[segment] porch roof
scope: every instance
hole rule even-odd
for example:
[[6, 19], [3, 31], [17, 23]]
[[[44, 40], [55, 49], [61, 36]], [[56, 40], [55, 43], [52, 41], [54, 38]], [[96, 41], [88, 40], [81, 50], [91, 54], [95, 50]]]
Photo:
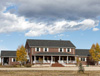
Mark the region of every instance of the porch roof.
[[2, 50], [1, 53], [1, 57], [16, 57], [16, 51], [4, 50]]
[[47, 56], [76, 56], [74, 55], [69, 53], [59, 52], [41, 52], [34, 55], [37, 56], [44, 56], [42, 55]]

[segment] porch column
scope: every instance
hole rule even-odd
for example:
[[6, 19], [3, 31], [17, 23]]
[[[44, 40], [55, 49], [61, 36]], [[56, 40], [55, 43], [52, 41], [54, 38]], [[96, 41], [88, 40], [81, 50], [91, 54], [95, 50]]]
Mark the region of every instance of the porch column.
[[9, 66], [10, 64], [10, 56], [9, 58]]
[[53, 61], [53, 56], [51, 56], [51, 64]]
[[1, 63], [2, 61], [2, 65], [4, 65], [4, 58], [2, 58]]
[[75, 55], [75, 63], [77, 59], [77, 58]]
[[36, 56], [34, 56], [34, 63], [36, 63]]
[[44, 55], [43, 58], [43, 62], [44, 64], [45, 57]]
[[31, 57], [31, 65], [33, 63], [32, 56]]
[[67, 65], [68, 63], [68, 55], [67, 57]]
[[60, 59], [61, 59], [59, 55], [59, 61], [60, 63]]

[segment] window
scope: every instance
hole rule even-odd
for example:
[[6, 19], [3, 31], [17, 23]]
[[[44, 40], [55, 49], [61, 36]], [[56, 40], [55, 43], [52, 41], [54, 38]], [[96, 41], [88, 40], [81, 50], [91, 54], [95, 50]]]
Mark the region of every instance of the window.
[[29, 54], [30, 52], [30, 47], [28, 50]]
[[67, 47], [66, 52], [71, 52], [71, 50], [72, 49], [68, 48]]
[[63, 48], [59, 48], [59, 52], [63, 52]]
[[48, 52], [48, 48], [44, 48], [44, 52]]
[[12, 58], [12, 62], [16, 62], [16, 58]]
[[38, 52], [40, 51], [40, 48], [38, 47], [34, 50]]
[[85, 61], [85, 58], [81, 58], [81, 61]]

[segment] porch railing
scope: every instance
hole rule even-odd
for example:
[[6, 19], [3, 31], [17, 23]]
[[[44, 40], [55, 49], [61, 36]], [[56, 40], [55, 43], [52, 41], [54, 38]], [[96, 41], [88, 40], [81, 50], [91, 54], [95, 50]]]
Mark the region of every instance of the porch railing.
[[[67, 63], [67, 61], [65, 60], [61, 60], [59, 61], [58, 59], [58, 62], [63, 63]], [[76, 63], [76, 61], [75, 60], [72, 60], [68, 61], [68, 63]]]
[[[32, 62], [35, 63], [56, 63], [53, 61], [49, 60], [45, 60], [41, 61], [37, 60]], [[67, 62], [66, 60], [58, 60], [59, 63], [67, 63]], [[73, 64], [77, 62], [74, 60], [70, 60], [69, 62], [68, 60], [68, 63], [73, 63]]]

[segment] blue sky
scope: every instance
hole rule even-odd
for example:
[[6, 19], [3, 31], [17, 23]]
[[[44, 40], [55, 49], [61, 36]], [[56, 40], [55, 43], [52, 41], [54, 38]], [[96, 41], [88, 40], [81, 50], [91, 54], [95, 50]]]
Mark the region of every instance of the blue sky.
[[[95, 2], [90, 0], [84, 1], [80, 0], [73, 2], [68, 0], [64, 0], [62, 1], [58, 0], [54, 2], [53, 0], [47, 2], [44, 0], [41, 3], [41, 0], [36, 0], [38, 1], [32, 0], [34, 1], [28, 0], [30, 1], [25, 0], [17, 1], [18, 0], [12, 1], [14, 0], [9, 0], [7, 1], [1, 1], [0, 8], [0, 46], [0, 50], [16, 50], [18, 46], [23, 45], [25, 45], [26, 40], [29, 39], [39, 39], [58, 40], [69, 40], [79, 49], [89, 49], [93, 43], [99, 43], [100, 45], [100, 29], [100, 12], [99, 6], [100, 1], [99, 0], [95, 0]], [[63, 5], [59, 6], [60, 3], [63, 3]], [[87, 7], [90, 6], [91, 8]], [[84, 4], [81, 4], [82, 3]], [[82, 5], [84, 6], [81, 6]]]

